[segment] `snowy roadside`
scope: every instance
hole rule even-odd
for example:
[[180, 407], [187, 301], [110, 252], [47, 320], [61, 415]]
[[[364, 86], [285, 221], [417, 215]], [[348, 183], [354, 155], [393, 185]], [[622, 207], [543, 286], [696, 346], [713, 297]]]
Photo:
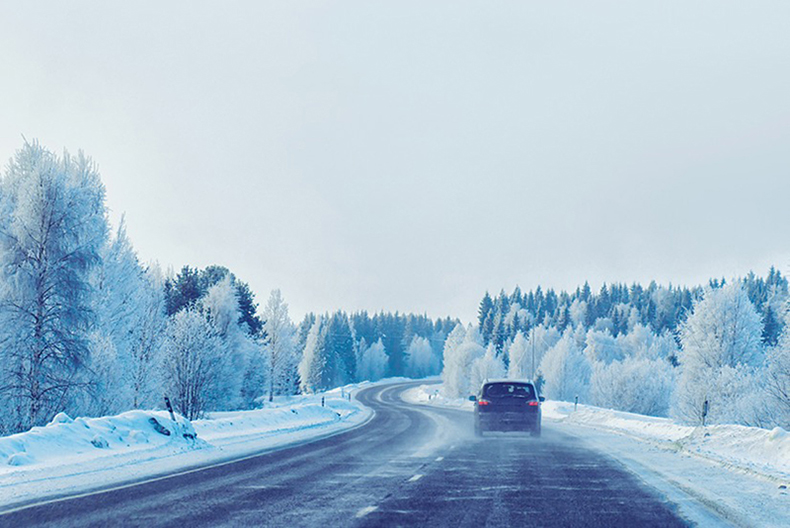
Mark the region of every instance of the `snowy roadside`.
[[[547, 401], [543, 405], [543, 416], [546, 424], [580, 439], [598, 451], [609, 454], [677, 504], [684, 515], [698, 525], [705, 526], [727, 525], [742, 526], [790, 526], [790, 496], [787, 489], [790, 484], [790, 434], [781, 429], [768, 430], [738, 426], [689, 427], [676, 424], [670, 420], [581, 405], [575, 411], [572, 403]], [[441, 385], [424, 385], [404, 393], [404, 399], [413, 403], [448, 407], [472, 412], [473, 403], [462, 399], [446, 399], [440, 393]], [[712, 511], [719, 519], [708, 514], [706, 510]]]
[[280, 398], [258, 410], [211, 413], [204, 419], [189, 422], [179, 416], [174, 423], [166, 411], [132, 411], [109, 417], [72, 419], [60, 414], [52, 423], [27, 432], [0, 438], [0, 510], [41, 499], [87, 492], [95, 489], [111, 487], [198, 467], [225, 462], [268, 450], [309, 441], [355, 427], [366, 422], [373, 412], [348, 396], [367, 384], [356, 384], [315, 395]]

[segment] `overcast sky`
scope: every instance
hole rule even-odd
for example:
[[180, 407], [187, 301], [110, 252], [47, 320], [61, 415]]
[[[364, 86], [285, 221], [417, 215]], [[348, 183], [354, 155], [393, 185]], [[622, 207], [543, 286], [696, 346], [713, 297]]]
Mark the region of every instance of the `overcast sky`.
[[54, 150], [86, 151], [99, 165], [114, 223], [125, 213], [129, 233], [142, 261], [157, 260], [165, 267], [224, 265], [250, 284], [263, 305], [271, 288], [281, 288], [296, 320], [309, 311], [381, 309], [473, 318], [484, 291], [538, 286], [571, 289], [587, 280], [597, 289], [604, 282], [698, 284], [709, 277], [764, 273], [771, 264], [790, 273], [790, 3], [706, 1], [608, 2], [446, 1], [240, 2], [96, 2], [3, 2], [0, 6], [0, 159], [10, 158], [26, 136]]

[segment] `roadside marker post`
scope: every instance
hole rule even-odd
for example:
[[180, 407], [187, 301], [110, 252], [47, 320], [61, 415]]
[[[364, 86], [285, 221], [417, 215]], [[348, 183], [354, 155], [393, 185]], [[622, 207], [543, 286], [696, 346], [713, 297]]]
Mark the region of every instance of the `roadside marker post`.
[[171, 419], [173, 422], [177, 422], [175, 417], [173, 408], [171, 404], [170, 400], [166, 394], [164, 397], [164, 402], [165, 400], [166, 407], [169, 412]]
[[704, 427], [706, 424], [706, 418], [708, 413], [709, 407], [709, 403], [707, 399], [706, 399], [703, 404], [702, 415], [702, 426]]

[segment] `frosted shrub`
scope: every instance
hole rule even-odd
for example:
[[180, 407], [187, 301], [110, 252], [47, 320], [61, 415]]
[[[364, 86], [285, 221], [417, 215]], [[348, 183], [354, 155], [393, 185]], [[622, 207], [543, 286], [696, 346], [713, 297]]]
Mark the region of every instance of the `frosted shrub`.
[[667, 416], [670, 398], [674, 385], [674, 375], [673, 368], [666, 360], [652, 360], [631, 357], [621, 361], [615, 361], [609, 364], [598, 362], [593, 365], [590, 387], [591, 402], [597, 406], [653, 416]]

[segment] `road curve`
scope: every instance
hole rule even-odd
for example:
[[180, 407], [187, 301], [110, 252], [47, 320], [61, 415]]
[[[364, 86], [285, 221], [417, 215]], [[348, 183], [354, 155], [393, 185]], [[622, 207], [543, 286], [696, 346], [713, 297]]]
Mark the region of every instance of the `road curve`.
[[582, 446], [579, 440], [545, 426], [541, 440], [518, 434], [489, 435], [479, 440], [472, 435], [472, 416], [466, 412], [406, 404], [399, 396], [414, 383], [376, 386], [360, 391], [356, 398], [376, 411], [374, 418], [364, 426], [317, 441], [230, 463], [114, 490], [27, 507], [0, 516], [0, 526], [213, 526], [451, 526], [455, 528], [469, 526], [661, 526], [687, 526], [674, 507], [610, 457]]

